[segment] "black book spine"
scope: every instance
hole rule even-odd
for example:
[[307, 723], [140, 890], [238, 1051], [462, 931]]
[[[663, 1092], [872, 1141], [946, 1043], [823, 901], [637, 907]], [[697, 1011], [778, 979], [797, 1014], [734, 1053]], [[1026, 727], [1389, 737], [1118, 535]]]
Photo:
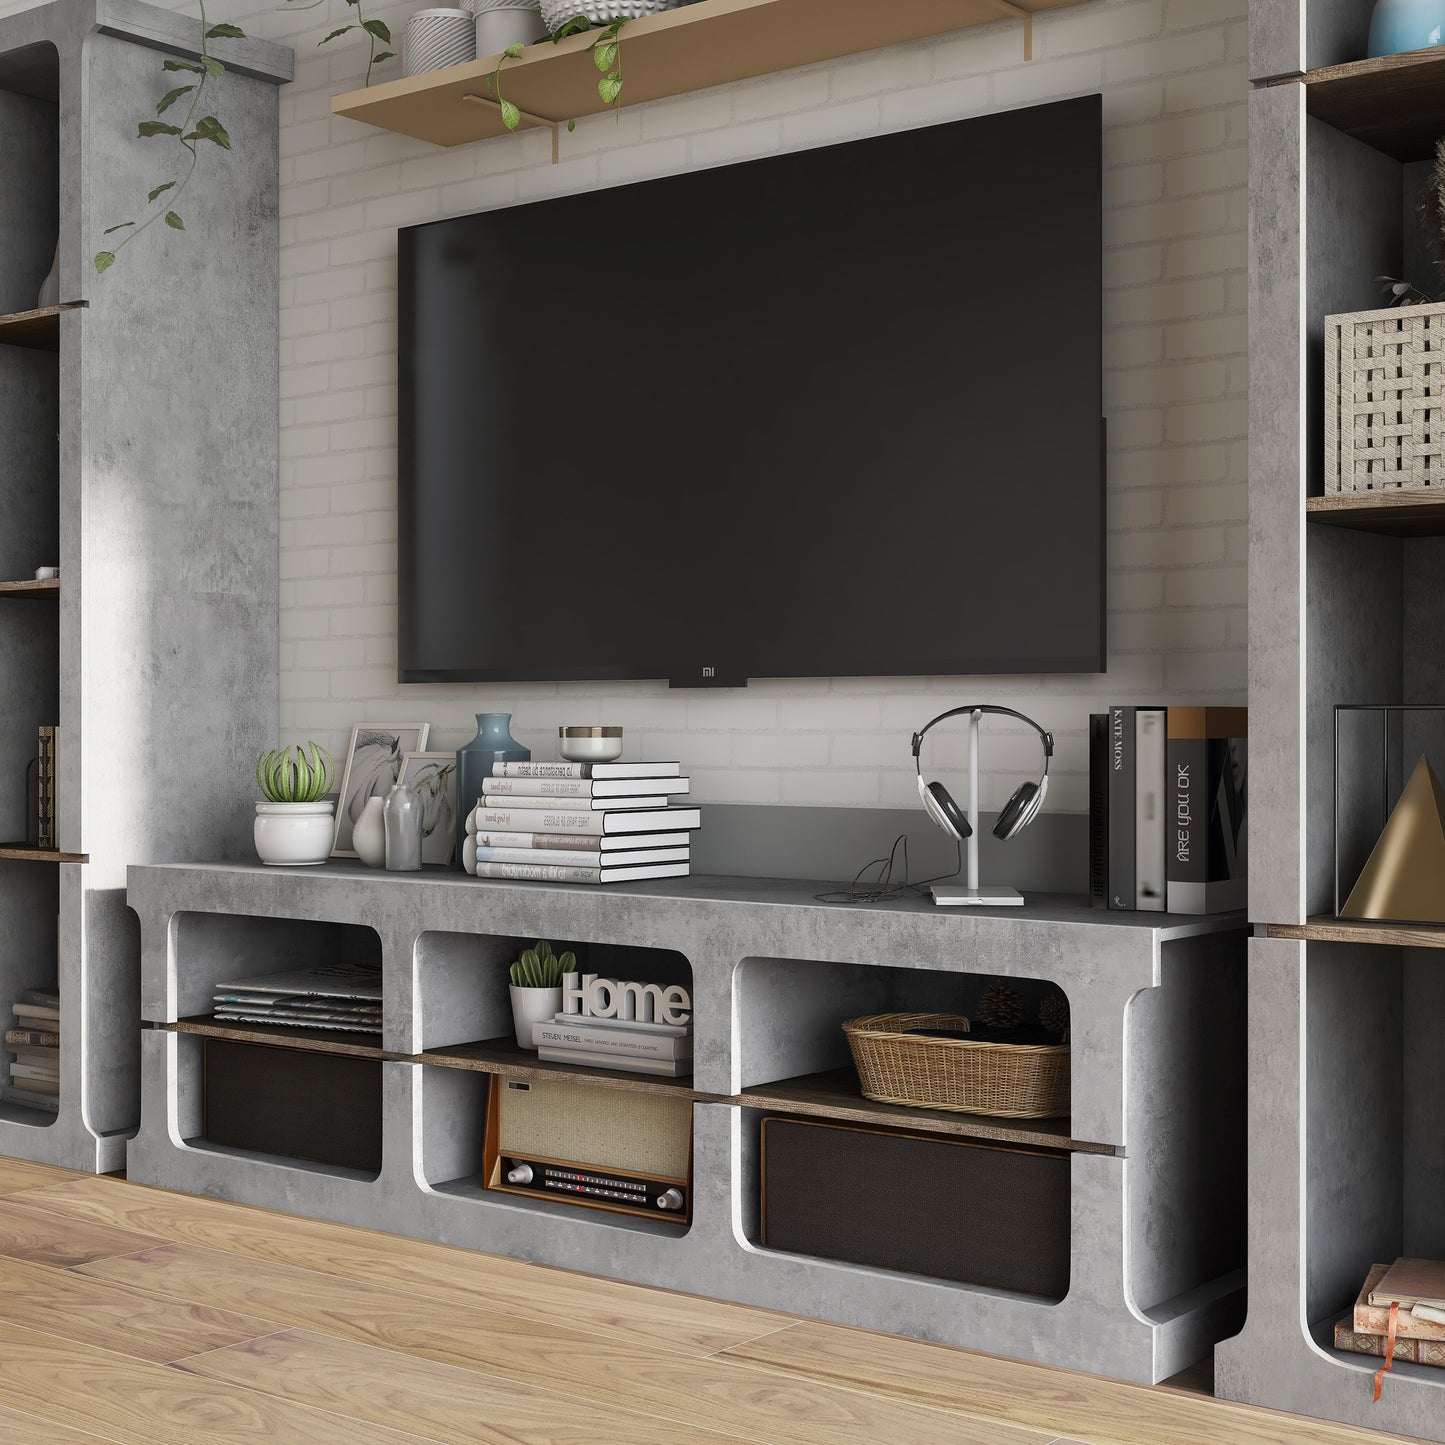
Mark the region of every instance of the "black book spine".
[[1109, 907], [1109, 718], [1107, 714], [1091, 714], [1089, 742], [1090, 774], [1090, 898], [1092, 907], [1103, 909]]
[[1109, 713], [1109, 906], [1114, 909], [1133, 910], [1136, 906], [1136, 737], [1136, 710], [1133, 706], [1113, 705]]

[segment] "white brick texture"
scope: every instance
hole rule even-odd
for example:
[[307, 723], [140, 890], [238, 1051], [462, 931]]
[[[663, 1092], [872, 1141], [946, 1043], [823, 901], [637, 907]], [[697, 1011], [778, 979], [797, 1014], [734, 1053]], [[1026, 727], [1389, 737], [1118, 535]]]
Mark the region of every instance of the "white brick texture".
[[[579, 122], [554, 169], [545, 135], [525, 134], [445, 151], [329, 115], [329, 96], [360, 84], [365, 49], [349, 37], [315, 48], [347, 5], [287, 13], [244, 0], [209, 16], [296, 46], [297, 80], [281, 92], [282, 735], [342, 748], [353, 720], [429, 717], [434, 748], [453, 748], [470, 736], [474, 711], [510, 710], [518, 737], [549, 754], [559, 722], [621, 721], [642, 749], [681, 756], [693, 771], [699, 801], [908, 806], [913, 797], [907, 733], [944, 707], [978, 697], [1037, 715], [1059, 735], [1052, 808], [1086, 808], [1086, 715], [1112, 699], [1239, 703], [1245, 692], [1247, 0], [1098, 0], [1036, 19], [1034, 62], [1023, 64], [1018, 27], [1005, 23], [639, 108]], [[738, 695], [678, 694], [652, 684], [407, 687], [395, 683], [395, 228], [542, 197], [1097, 91], [1105, 94], [1106, 390], [1110, 430], [1109, 675], [1100, 677], [763, 682]], [[1034, 762], [1027, 737], [1006, 737], [992, 751], [987, 804], [997, 806]], [[947, 737], [929, 744], [931, 766], [957, 767], [962, 751]], [[907, 619], [907, 583], [880, 579], [888, 606]], [[375, 11], [399, 31], [412, 6], [388, 5]], [[201, 245], [204, 236], [158, 234], [143, 244]]]

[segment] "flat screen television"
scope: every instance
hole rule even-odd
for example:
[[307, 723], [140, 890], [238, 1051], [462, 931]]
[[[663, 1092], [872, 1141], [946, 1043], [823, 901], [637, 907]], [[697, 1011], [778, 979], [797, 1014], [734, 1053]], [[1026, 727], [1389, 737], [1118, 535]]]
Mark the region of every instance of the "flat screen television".
[[1105, 668], [1101, 101], [1095, 96], [530, 203], [404, 229], [399, 238], [399, 673], [405, 682], [657, 679], [697, 685], [770, 677], [1099, 672]]

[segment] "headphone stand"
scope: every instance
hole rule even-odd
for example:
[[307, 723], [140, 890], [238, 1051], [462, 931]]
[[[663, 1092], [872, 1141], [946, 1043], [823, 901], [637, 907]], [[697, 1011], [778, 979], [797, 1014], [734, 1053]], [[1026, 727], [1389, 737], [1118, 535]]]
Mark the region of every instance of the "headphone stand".
[[967, 886], [934, 885], [931, 889], [935, 905], [942, 906], [1004, 907], [1023, 906], [1023, 894], [1009, 887], [979, 887], [979, 772], [982, 711], [973, 711], [969, 717], [969, 795], [967, 815], [971, 831], [965, 843]]

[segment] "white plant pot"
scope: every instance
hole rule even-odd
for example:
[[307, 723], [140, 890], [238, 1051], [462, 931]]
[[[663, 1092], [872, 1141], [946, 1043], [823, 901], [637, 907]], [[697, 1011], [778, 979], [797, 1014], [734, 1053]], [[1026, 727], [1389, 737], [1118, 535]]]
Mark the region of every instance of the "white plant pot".
[[334, 831], [333, 802], [324, 801], [312, 803], [257, 803], [253, 834], [257, 853], [264, 864], [276, 866], [306, 866], [324, 864], [329, 857]]
[[529, 45], [547, 38], [549, 33], [536, 7], [518, 6], [500, 6], [477, 12], [475, 24], [477, 58], [485, 58], [501, 54], [513, 44]]
[[533, 1040], [533, 1026], [537, 1023], [550, 1021], [562, 1008], [562, 988], [525, 987], [509, 985], [516, 1041], [521, 1049], [536, 1050], [538, 1046]]

